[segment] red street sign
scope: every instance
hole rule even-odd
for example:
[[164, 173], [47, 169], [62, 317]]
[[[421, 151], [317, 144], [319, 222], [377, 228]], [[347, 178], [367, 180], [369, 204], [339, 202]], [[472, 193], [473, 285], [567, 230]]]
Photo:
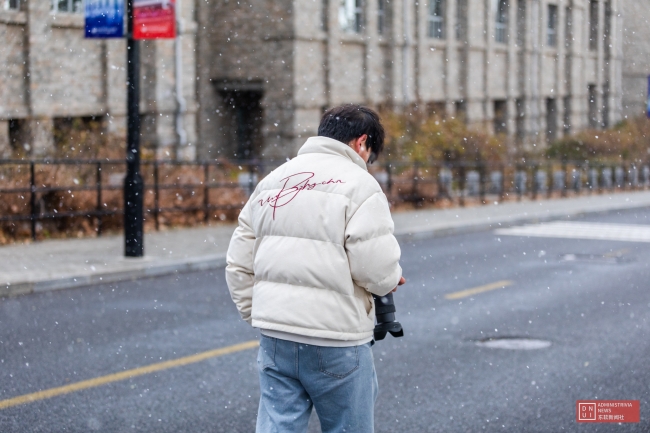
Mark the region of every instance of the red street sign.
[[578, 400], [576, 403], [576, 421], [579, 423], [636, 423], [640, 422], [640, 400]]
[[133, 0], [133, 38], [137, 40], [148, 39], [162, 39], [175, 38], [176, 34], [175, 15], [175, 0]]

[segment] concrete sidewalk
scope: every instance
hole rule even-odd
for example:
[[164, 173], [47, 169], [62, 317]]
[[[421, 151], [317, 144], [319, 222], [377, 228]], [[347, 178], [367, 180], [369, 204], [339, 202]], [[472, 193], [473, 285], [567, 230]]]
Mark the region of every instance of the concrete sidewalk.
[[[0, 247], [0, 296], [7, 296], [82, 286], [86, 285], [219, 267], [225, 265], [225, 256], [234, 225], [226, 224], [214, 226], [149, 233], [145, 235], [145, 258], [123, 258], [123, 236], [108, 236], [99, 238], [52, 240], [29, 244]], [[650, 192], [643, 191], [535, 201], [510, 202], [474, 207], [399, 212], [394, 214], [395, 233], [400, 241], [427, 238], [455, 233], [485, 230], [524, 223], [571, 217], [584, 214], [650, 206]]]

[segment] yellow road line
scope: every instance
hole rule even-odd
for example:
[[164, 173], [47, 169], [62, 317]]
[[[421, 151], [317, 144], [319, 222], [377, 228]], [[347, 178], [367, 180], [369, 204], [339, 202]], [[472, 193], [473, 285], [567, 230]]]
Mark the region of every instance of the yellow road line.
[[485, 285], [452, 293], [445, 295], [445, 299], [449, 299], [451, 300], [458, 299], [485, 292], [497, 289], [504, 288], [515, 283], [509, 280], [504, 280]]
[[185, 357], [153, 364], [104, 376], [82, 381], [59, 387], [53, 388], [0, 401], [0, 410], [15, 406], [87, 389], [139, 376], [203, 361], [207, 359], [234, 353], [260, 346], [259, 342], [254, 340]]

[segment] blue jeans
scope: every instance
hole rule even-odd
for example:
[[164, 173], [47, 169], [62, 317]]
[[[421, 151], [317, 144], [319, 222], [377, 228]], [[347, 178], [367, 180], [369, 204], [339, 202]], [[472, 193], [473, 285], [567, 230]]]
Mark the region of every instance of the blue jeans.
[[325, 347], [302, 344], [274, 338], [262, 335], [257, 359], [260, 382], [261, 394], [256, 429], [256, 433], [283, 433], [306, 432], [312, 408], [315, 407], [323, 433], [346, 432], [355, 433], [374, 432], [374, 406], [377, 395], [378, 385], [370, 343], [358, 346], [346, 347]]

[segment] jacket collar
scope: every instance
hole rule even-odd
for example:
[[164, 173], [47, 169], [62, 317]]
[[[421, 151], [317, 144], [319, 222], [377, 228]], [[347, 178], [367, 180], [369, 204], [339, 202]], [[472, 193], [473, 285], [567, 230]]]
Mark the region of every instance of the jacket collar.
[[304, 145], [299, 150], [298, 155], [316, 153], [338, 155], [349, 159], [362, 168], [367, 171], [367, 165], [359, 155], [349, 146], [339, 141], [327, 137], [317, 136], [308, 138]]

